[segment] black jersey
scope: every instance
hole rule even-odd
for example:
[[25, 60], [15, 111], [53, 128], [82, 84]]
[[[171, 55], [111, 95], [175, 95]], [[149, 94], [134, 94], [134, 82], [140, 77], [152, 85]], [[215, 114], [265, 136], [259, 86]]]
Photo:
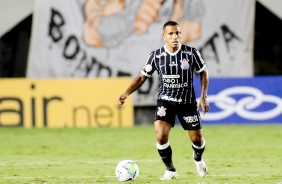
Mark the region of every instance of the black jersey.
[[188, 104], [196, 103], [196, 98], [193, 83], [193, 71], [200, 72], [204, 70], [206, 66], [199, 52], [195, 48], [185, 45], [179, 44], [179, 49], [173, 53], [169, 52], [165, 45], [161, 48], [150, 53], [148, 60], [145, 66], [142, 70], [141, 73], [147, 77], [151, 77], [153, 73], [157, 70], [160, 80], [160, 84], [158, 94], [158, 99], [161, 99], [181, 103]]

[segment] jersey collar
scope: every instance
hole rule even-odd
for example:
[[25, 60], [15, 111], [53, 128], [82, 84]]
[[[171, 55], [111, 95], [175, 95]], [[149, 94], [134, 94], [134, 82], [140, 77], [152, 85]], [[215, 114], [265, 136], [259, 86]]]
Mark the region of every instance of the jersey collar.
[[164, 48], [166, 52], [173, 56], [177, 54], [181, 48], [182, 44], [180, 42], [178, 45], [178, 50], [176, 52], [172, 53], [167, 49], [167, 44], [164, 45]]

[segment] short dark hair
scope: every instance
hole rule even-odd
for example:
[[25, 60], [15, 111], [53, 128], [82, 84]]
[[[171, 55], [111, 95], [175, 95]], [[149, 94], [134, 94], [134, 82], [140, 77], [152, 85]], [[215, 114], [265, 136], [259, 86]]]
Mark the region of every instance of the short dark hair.
[[175, 25], [179, 26], [177, 22], [173, 21], [170, 21], [166, 22], [163, 26], [163, 32], [165, 30], [166, 26], [177, 26]]

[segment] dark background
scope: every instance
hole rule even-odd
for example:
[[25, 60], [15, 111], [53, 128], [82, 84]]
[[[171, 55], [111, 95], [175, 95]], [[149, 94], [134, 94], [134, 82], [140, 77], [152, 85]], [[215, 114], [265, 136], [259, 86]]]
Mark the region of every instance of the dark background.
[[[279, 18], [258, 2], [256, 2], [255, 19], [254, 49], [253, 53], [254, 63], [254, 76], [275, 75], [282, 75], [282, 35], [282, 20]], [[32, 19], [32, 15], [30, 15], [8, 32], [0, 38], [0, 78], [25, 78], [28, 58], [30, 40], [31, 36]], [[155, 106], [140, 106], [142, 107], [135, 106], [134, 109], [134, 118], [135, 124], [141, 124], [145, 122], [153, 122]], [[147, 117], [143, 115], [147, 113]]]

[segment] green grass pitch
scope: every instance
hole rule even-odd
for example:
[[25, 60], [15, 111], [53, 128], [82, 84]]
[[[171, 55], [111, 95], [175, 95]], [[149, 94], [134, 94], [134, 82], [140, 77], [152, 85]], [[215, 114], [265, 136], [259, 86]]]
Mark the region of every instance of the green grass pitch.
[[125, 159], [130, 159], [136, 161], [140, 169], [140, 174], [136, 181], [126, 183], [176, 183], [199, 184], [234, 184], [238, 183], [247, 184], [282, 184], [282, 125], [204, 125], [203, 131], [207, 144], [204, 158], [208, 168], [208, 174], [204, 179], [198, 176], [192, 157], [193, 150], [187, 133], [179, 125], [173, 128], [170, 135], [170, 141], [173, 151], [173, 158], [178, 174], [177, 179], [172, 181], [158, 181], [159, 177], [164, 173], [165, 168], [156, 150], [156, 140], [153, 126], [147, 125], [128, 128], [73, 128], [51, 129], [46, 128], [38, 129], [10, 128], [0, 128], [0, 183], [6, 184], [11, 183], [24, 183], [33, 184], [42, 183], [47, 184], [52, 183], [56, 184], [73, 183], [120, 183], [115, 176], [115, 168], [118, 162]]

